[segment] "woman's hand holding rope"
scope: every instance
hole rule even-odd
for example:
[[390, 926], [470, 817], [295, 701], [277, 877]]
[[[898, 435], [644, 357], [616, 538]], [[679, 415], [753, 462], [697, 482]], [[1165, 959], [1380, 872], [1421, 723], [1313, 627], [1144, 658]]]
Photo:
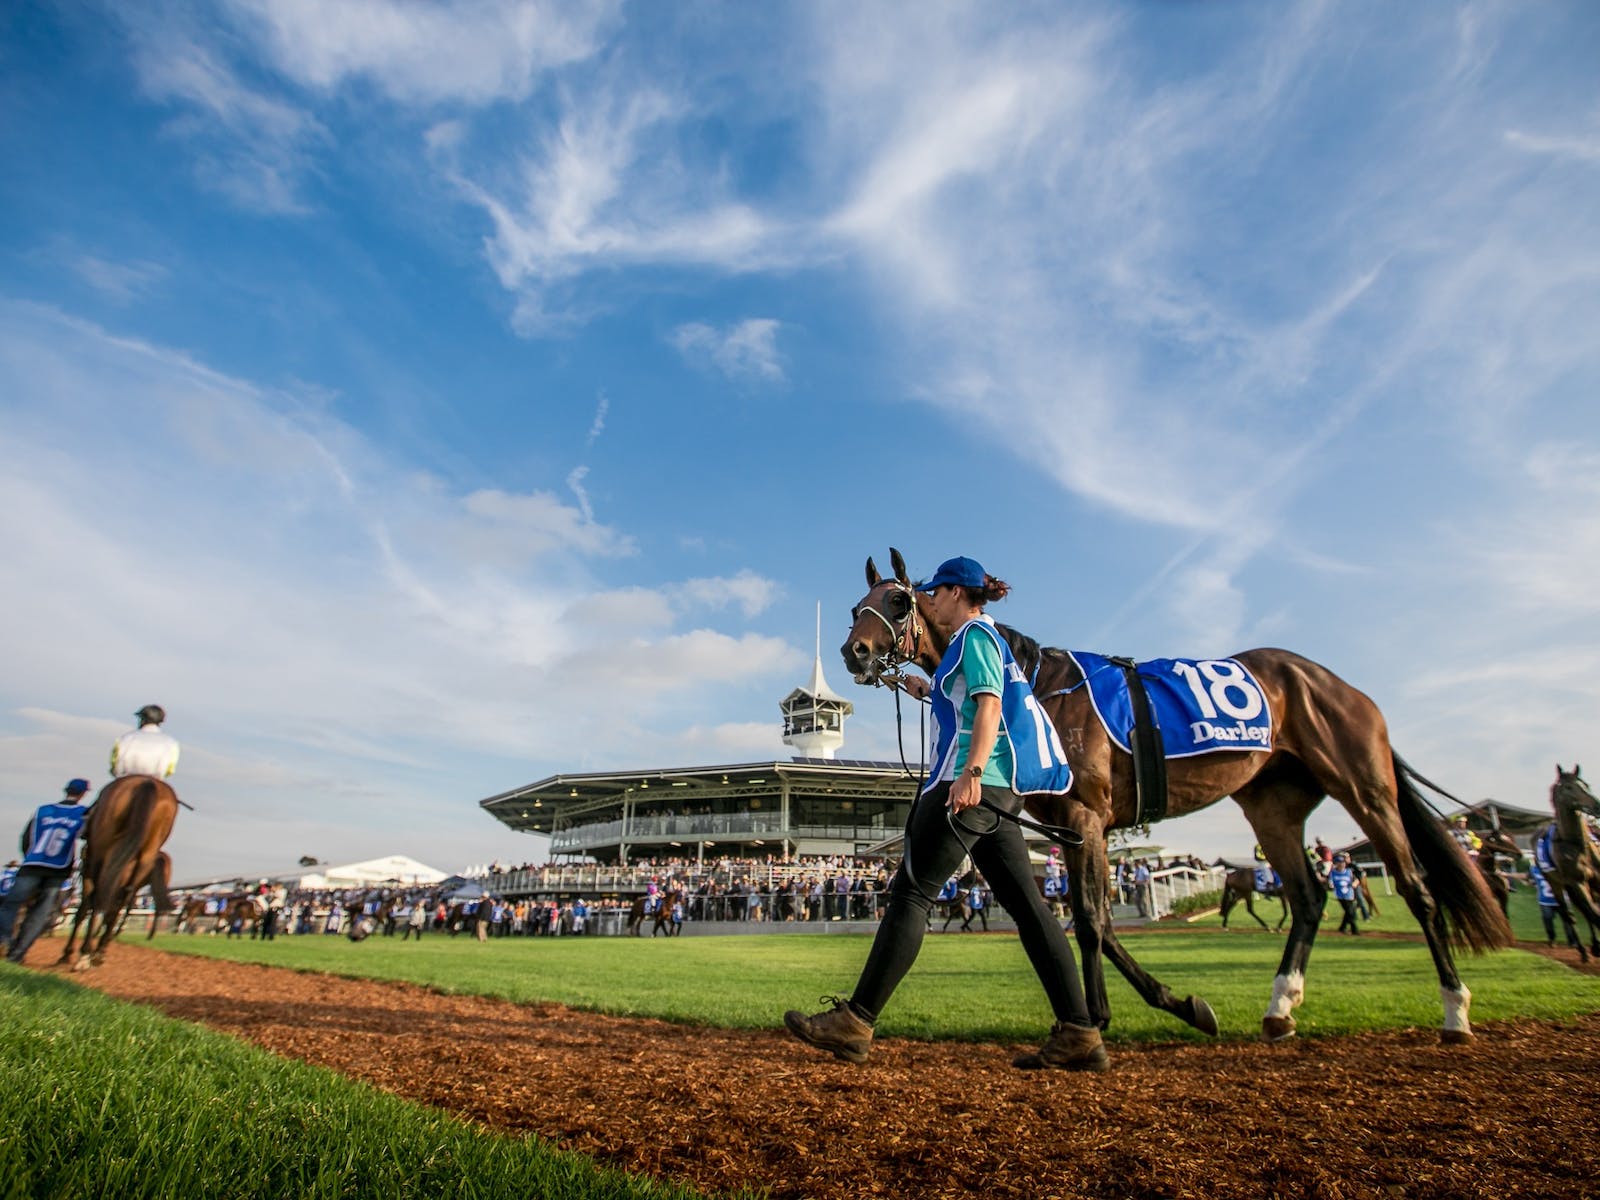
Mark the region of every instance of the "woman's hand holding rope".
[[913, 699], [920, 701], [926, 700], [931, 692], [931, 686], [928, 680], [919, 675], [902, 674], [885, 677], [890, 687], [902, 690]]

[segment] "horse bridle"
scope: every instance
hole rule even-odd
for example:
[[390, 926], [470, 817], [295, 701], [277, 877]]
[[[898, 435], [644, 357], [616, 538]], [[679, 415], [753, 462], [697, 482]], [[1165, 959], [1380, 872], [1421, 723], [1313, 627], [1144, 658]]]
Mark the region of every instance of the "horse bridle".
[[891, 646], [869, 664], [877, 669], [854, 676], [856, 682], [885, 687], [885, 677], [899, 678], [898, 668], [916, 660], [917, 648], [926, 630], [919, 613], [916, 590], [909, 584], [898, 580], [887, 580], [884, 601], [891, 595], [903, 595], [907, 604], [907, 612], [896, 620], [878, 608], [864, 601], [856, 607], [852, 615], [856, 620], [864, 613], [871, 614], [884, 624], [891, 637]]
[[[1581, 830], [1586, 816], [1594, 816], [1600, 803], [1582, 778], [1575, 773], [1560, 780], [1552, 791], [1552, 805], [1559, 819], [1565, 809], [1576, 813]], [[1567, 837], [1561, 833], [1558, 821], [1553, 836], [1555, 843], [1565, 846], [1583, 845], [1586, 839], [1582, 834], [1577, 838]]]

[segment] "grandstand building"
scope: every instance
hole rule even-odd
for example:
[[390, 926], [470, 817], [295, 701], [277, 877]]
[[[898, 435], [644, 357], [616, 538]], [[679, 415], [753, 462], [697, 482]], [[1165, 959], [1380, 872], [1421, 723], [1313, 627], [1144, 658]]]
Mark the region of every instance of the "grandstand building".
[[902, 830], [918, 785], [915, 762], [909, 771], [900, 763], [836, 758], [853, 705], [826, 686], [819, 651], [809, 681], [788, 694], [779, 704], [784, 723], [783, 741], [798, 752], [792, 759], [709, 766], [657, 767], [621, 771], [555, 775], [479, 801], [482, 808], [512, 829], [548, 836], [553, 857], [621, 865], [645, 859], [769, 858], [781, 860], [804, 856], [851, 856], [869, 852]]

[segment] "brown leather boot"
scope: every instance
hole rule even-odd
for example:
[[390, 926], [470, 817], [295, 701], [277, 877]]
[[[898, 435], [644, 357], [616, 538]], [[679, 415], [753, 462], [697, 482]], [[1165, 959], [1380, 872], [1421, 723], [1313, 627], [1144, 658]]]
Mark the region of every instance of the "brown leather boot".
[[855, 1013], [843, 997], [832, 997], [832, 1009], [808, 1016], [794, 1009], [785, 1013], [784, 1024], [793, 1035], [810, 1044], [829, 1051], [839, 1058], [858, 1065], [867, 1061], [874, 1027]]
[[1014, 1067], [1026, 1070], [1053, 1069], [1076, 1071], [1106, 1071], [1109, 1067], [1109, 1059], [1098, 1028], [1074, 1025], [1064, 1022], [1057, 1022], [1038, 1051], [1017, 1056], [1011, 1061]]

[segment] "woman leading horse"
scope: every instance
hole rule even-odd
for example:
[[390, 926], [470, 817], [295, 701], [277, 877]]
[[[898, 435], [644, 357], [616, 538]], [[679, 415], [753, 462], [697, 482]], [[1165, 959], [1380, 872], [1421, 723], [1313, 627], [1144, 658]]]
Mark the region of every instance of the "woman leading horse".
[[1051, 913], [1033, 877], [1026, 844], [1014, 819], [1027, 796], [1046, 801], [1069, 790], [1072, 773], [1053, 729], [1034, 715], [1038, 705], [1004, 638], [983, 610], [986, 603], [1003, 598], [1010, 589], [967, 557], [948, 560], [915, 593], [928, 629], [941, 646], [930, 684], [915, 680], [915, 694], [930, 698], [933, 755], [929, 777], [911, 809], [900, 867], [890, 885], [887, 910], [852, 995], [813, 1015], [789, 1011], [784, 1024], [795, 1036], [844, 1060], [862, 1064], [868, 1057], [875, 1021], [918, 955], [938, 890], [968, 856], [1017, 924], [1018, 935], [1054, 1012], [1055, 1023], [1038, 1051], [1017, 1056], [1012, 1065], [1021, 1069], [1104, 1070], [1109, 1064], [1099, 1028], [1091, 1018], [1069, 941]]
[[[1321, 914], [1324, 896], [1303, 851], [1305, 819], [1326, 795], [1340, 801], [1369, 839], [1422, 929], [1439, 979], [1444, 1010], [1442, 1041], [1470, 1040], [1469, 995], [1454, 966], [1451, 943], [1476, 951], [1511, 945], [1511, 930], [1479, 874], [1425, 805], [1411, 773], [1391, 748], [1384, 719], [1373, 701], [1321, 666], [1290, 651], [1257, 648], [1211, 666], [1221, 688], [1249, 673], [1271, 718], [1270, 749], [1207, 751], [1167, 761], [1167, 816], [1187, 815], [1230, 795], [1240, 805], [1283, 884], [1293, 918], [1262, 1026], [1263, 1037], [1271, 1042], [1294, 1036], [1293, 1008], [1303, 1000], [1305, 970]], [[1090, 1013], [1101, 1028], [1110, 1021], [1101, 957], [1107, 954], [1146, 1000], [1211, 1033], [1216, 1031], [1209, 1009], [1193, 997], [1180, 1002], [1138, 966], [1116, 941], [1108, 910], [1106, 840], [1109, 830], [1137, 823], [1139, 814], [1132, 755], [1112, 739], [1097, 713], [1083, 669], [1070, 652], [1048, 648], [1005, 626], [997, 626], [1075, 768], [1070, 792], [1029, 796], [1029, 811], [1048, 822], [1077, 830], [1084, 844], [1067, 851], [1071, 898]], [[862, 683], [884, 682], [903, 663], [936, 672], [948, 640], [930, 619], [927, 598], [911, 585], [899, 552], [892, 553], [895, 577], [884, 579], [867, 560], [868, 593], [854, 609], [852, 629], [841, 650], [847, 668]]]

